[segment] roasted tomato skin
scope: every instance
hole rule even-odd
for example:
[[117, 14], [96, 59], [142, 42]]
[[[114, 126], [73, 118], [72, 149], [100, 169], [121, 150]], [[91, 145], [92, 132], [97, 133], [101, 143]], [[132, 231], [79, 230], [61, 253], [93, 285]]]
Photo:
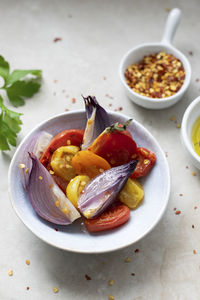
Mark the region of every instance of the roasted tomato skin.
[[92, 219], [85, 219], [84, 222], [86, 227], [89, 232], [96, 232], [103, 231], [115, 228], [120, 226], [128, 221], [130, 217], [130, 210], [126, 205], [120, 204], [115, 206], [114, 206], [109, 209], [96, 218]]
[[102, 157], [109, 162], [109, 164], [113, 167], [121, 165], [127, 163], [133, 159], [135, 159], [135, 157], [137, 153], [137, 146], [131, 135], [129, 131], [125, 129], [123, 130], [119, 129], [123, 127], [124, 126], [120, 124], [118, 125], [113, 124], [114, 128], [112, 128], [112, 126], [108, 128], [102, 133], [98, 136], [88, 149], [89, 150], [98, 155]]
[[54, 151], [58, 149], [59, 147], [63, 146], [67, 146], [71, 145], [79, 147], [82, 143], [83, 140], [84, 130], [80, 129], [68, 129], [59, 133], [53, 138], [45, 151], [42, 156], [40, 160], [41, 163], [47, 168], [49, 168], [51, 157]]
[[136, 160], [137, 158], [138, 162], [136, 168], [130, 177], [133, 179], [135, 178], [139, 178], [144, 176], [147, 175], [155, 164], [156, 162], [156, 154], [151, 151], [145, 148], [139, 147], [138, 150]]

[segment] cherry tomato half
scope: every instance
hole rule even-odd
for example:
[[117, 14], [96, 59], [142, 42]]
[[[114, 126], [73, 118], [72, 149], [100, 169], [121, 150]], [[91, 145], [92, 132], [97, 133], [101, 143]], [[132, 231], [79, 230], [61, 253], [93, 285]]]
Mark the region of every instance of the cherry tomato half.
[[133, 179], [133, 178], [137, 178], [142, 177], [149, 173], [149, 172], [152, 168], [154, 165], [156, 161], [156, 156], [154, 153], [149, 150], [145, 148], [138, 148], [138, 153], [136, 158], [138, 161], [136, 168], [133, 173], [132, 173], [130, 177]]
[[[130, 160], [135, 158], [137, 151], [137, 146], [135, 142], [132, 138], [128, 130], [122, 130], [122, 126], [121, 124], [117, 125], [115, 124], [110, 127], [106, 129], [103, 133], [99, 135], [88, 149], [89, 150], [107, 160], [112, 167], [118, 166], [129, 162]], [[114, 126], [116, 127], [111, 127]]]
[[71, 145], [80, 147], [80, 146], [82, 143], [84, 132], [84, 130], [80, 129], [67, 129], [69, 130], [65, 130], [59, 133], [53, 138], [45, 151], [42, 156], [40, 160], [41, 163], [47, 168], [48, 168], [53, 152], [58, 148], [62, 146], [67, 146]]
[[86, 227], [89, 232], [95, 232], [107, 230], [115, 228], [125, 223], [129, 220], [130, 216], [130, 209], [125, 205], [119, 205], [112, 207], [108, 210], [100, 215], [99, 217], [92, 219], [85, 219], [84, 222]]

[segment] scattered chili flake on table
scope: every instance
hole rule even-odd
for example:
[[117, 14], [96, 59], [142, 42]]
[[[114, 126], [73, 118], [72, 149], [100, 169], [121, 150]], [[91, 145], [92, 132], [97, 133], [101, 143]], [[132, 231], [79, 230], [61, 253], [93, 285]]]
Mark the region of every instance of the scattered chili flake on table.
[[59, 289], [57, 287], [53, 287], [53, 291], [54, 293], [58, 293]]
[[183, 196], [182, 192], [181, 194], [180, 192], [179, 196]]
[[176, 119], [174, 115], [173, 114], [170, 118], [171, 121], [176, 121]]
[[194, 207], [195, 211], [198, 207], [196, 206]]
[[192, 228], [194, 228], [194, 225], [192, 225]]
[[29, 290], [31, 288], [28, 286], [27, 285], [26, 290]]
[[76, 98], [72, 98], [72, 103], [76, 103]]
[[131, 273], [131, 276], [135, 276], [135, 273]]
[[86, 281], [87, 280], [91, 280], [91, 277], [89, 275], [85, 274]]
[[188, 51], [189, 55], [193, 56], [193, 52], [192, 51]]
[[174, 210], [175, 212], [177, 208], [175, 206]]
[[128, 256], [125, 260], [126, 264], [127, 263], [131, 262], [131, 258], [129, 257]]
[[179, 210], [174, 213], [177, 215], [181, 214], [181, 211]]
[[65, 111], [69, 111], [68, 107], [67, 109], [66, 107]]
[[105, 75], [103, 78], [103, 80], [106, 80], [107, 79]]
[[143, 60], [137, 63], [132, 64], [126, 69], [125, 74], [126, 81], [129, 87], [135, 92], [141, 95], [153, 98], [164, 98], [169, 97], [173, 95], [179, 91], [184, 82], [185, 76], [185, 71], [181, 61], [177, 58], [170, 54], [164, 52], [160, 52], [148, 56], [144, 56]]
[[30, 265], [30, 260], [26, 259], [25, 263], [27, 264], [25, 265]]
[[193, 254], [197, 254], [196, 250], [193, 250]]
[[112, 279], [110, 279], [108, 283], [110, 287], [111, 286], [114, 284], [114, 280]]
[[10, 276], [13, 276], [13, 270], [11, 268], [8, 272], [9, 277]]
[[58, 228], [54, 228], [56, 232], [57, 231], [58, 233]]
[[58, 37], [56, 37], [56, 39], [55, 37], [53, 41], [55, 42], [62, 41], [62, 38]]
[[138, 253], [139, 251], [139, 249], [135, 249], [135, 251], [133, 252]]
[[189, 169], [189, 166], [186, 166], [186, 169]]

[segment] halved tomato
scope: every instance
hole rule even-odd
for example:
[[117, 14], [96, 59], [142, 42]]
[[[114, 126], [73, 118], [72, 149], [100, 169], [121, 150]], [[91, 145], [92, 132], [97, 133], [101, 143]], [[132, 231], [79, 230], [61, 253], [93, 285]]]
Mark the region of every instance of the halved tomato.
[[130, 209], [125, 205], [118, 205], [112, 207], [108, 210], [103, 213], [98, 217], [93, 219], [85, 219], [84, 222], [86, 227], [89, 232], [97, 232], [112, 229], [117, 227], [120, 226], [128, 221], [130, 217]]
[[130, 121], [123, 125], [117, 123], [105, 129], [95, 140], [88, 149], [94, 153], [102, 157], [109, 162], [109, 164], [113, 167], [121, 165], [127, 163], [136, 157], [137, 150], [137, 146], [135, 142], [131, 136], [130, 132], [126, 129]]
[[139, 149], [138, 147], [138, 153], [136, 158], [138, 161], [136, 168], [130, 177], [133, 179], [133, 178], [137, 178], [142, 177], [149, 173], [149, 172], [152, 168], [154, 165], [156, 161], [156, 155], [151, 151], [145, 148], [140, 147]]
[[67, 146], [71, 145], [80, 147], [80, 144], [81, 146], [83, 140], [84, 130], [80, 129], [68, 129], [59, 133], [53, 138], [45, 151], [42, 156], [40, 160], [41, 163], [47, 168], [48, 168], [53, 152], [62, 146]]

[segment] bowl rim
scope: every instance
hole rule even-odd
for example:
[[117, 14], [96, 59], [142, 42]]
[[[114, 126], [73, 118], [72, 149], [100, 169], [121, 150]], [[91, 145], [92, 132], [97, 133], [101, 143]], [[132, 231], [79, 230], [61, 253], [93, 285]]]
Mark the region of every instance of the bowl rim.
[[[52, 121], [63, 116], [73, 114], [71, 115], [78, 114], [82, 114], [86, 111], [80, 108], [79, 110], [75, 110], [58, 114], [45, 120], [41, 122], [37, 125], [24, 137], [16, 150], [9, 167], [8, 176], [8, 191], [11, 204], [15, 212], [24, 225], [34, 234], [44, 242], [50, 245], [59, 249], [76, 253], [87, 254], [95, 254], [106, 253], [116, 251], [127, 247], [137, 242], [145, 237], [149, 233], [153, 230], [160, 221], [167, 207], [169, 201], [171, 186], [171, 182], [169, 166], [164, 152], [159, 144], [152, 134], [141, 124], [138, 121], [134, 120], [135, 124], [148, 134], [151, 138], [162, 155], [165, 165], [165, 172], [167, 180], [167, 187], [165, 195], [165, 200], [161, 208], [157, 217], [150, 227], [138, 238], [132, 242], [127, 243], [119, 247], [120, 246], [113, 247], [109, 249], [98, 251], [79, 250], [71, 248], [62, 247], [44, 238], [42, 234], [33, 228], [32, 228], [30, 224], [23, 219], [23, 214], [20, 213], [15, 205], [15, 199], [13, 191], [11, 189], [12, 171], [15, 166], [16, 162], [16, 158], [21, 146], [35, 131], [40, 129], [44, 124], [47, 124]], [[118, 112], [114, 112], [109, 110], [106, 111], [113, 116], [121, 116], [125, 118], [130, 118], [126, 115]]]
[[[177, 98], [184, 94], [188, 87], [190, 83], [191, 79], [191, 66], [189, 61], [184, 54], [175, 47], [170, 44], [162, 42], [157, 42], [152, 43], [144, 43], [130, 49], [125, 53], [121, 60], [119, 68], [119, 75], [124, 87], [134, 96], [138, 98], [144, 102], [154, 104], [154, 106], [156, 106], [162, 103], [168, 103], [172, 102]], [[169, 97], [161, 98], [153, 98], [141, 95], [142, 94], [137, 93], [130, 88], [126, 82], [124, 76], [123, 69], [126, 59], [135, 51], [141, 48], [146, 48], [153, 46], [159, 46], [171, 49], [176, 52], [181, 56], [181, 60], [182, 64], [184, 60], [184, 67], [186, 66], [187, 70], [185, 70], [186, 76], [183, 84], [179, 91], [175, 94]]]
[[[198, 156], [193, 147], [191, 142], [190, 138], [187, 133], [187, 129], [188, 121], [191, 115], [193, 114], [194, 110], [198, 103], [200, 103], [200, 96], [199, 96], [193, 100], [187, 108], [183, 116], [181, 127], [181, 131], [182, 139], [187, 150], [190, 155], [200, 164], [200, 156]], [[200, 111], [199, 114], [200, 116]]]

